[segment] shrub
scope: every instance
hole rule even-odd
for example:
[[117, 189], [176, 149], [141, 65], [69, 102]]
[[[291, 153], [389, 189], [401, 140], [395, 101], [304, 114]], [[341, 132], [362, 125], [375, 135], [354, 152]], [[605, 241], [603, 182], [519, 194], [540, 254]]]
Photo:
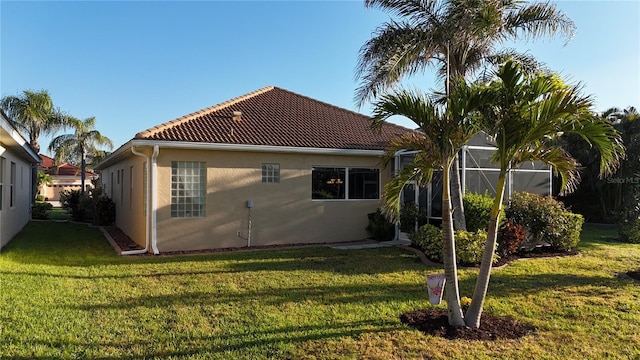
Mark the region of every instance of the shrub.
[[112, 225], [115, 221], [116, 211], [116, 207], [114, 202], [109, 198], [105, 196], [100, 196], [98, 197], [93, 197], [94, 205], [94, 214], [93, 223], [96, 225]]
[[60, 192], [60, 200], [63, 208], [67, 209], [71, 214], [73, 220], [78, 221], [85, 221], [85, 209], [81, 205], [81, 199], [82, 195], [80, 190], [64, 190]]
[[430, 224], [427, 224], [420, 227], [417, 232], [410, 232], [409, 237], [413, 245], [423, 251], [424, 254], [432, 261], [441, 263], [443, 261], [442, 257], [443, 253], [442, 232], [439, 228]]
[[[482, 230], [475, 232], [470, 232], [459, 230], [455, 232], [456, 252], [457, 263], [468, 265], [476, 265], [480, 263], [485, 244], [487, 237], [487, 233]], [[443, 253], [442, 230], [430, 224], [427, 224], [420, 227], [417, 232], [410, 233], [409, 236], [413, 245], [422, 250], [425, 255], [432, 261], [442, 263], [443, 261]]]
[[377, 241], [387, 241], [392, 240], [395, 234], [395, 229], [394, 225], [387, 220], [382, 214], [380, 209], [377, 209], [376, 212], [367, 214], [368, 220], [369, 222], [366, 228], [367, 233], [373, 238]]
[[475, 193], [466, 193], [463, 198], [463, 203], [466, 221], [467, 230], [473, 232], [480, 230], [486, 230], [490, 219], [491, 211], [494, 200], [495, 199], [486, 193], [483, 195]]
[[37, 194], [36, 196], [36, 200], [37, 202], [41, 202], [45, 201], [45, 196], [41, 194]]
[[555, 250], [566, 251], [572, 250], [577, 246], [582, 225], [584, 221], [581, 215], [572, 213], [566, 209], [562, 203], [548, 196], [544, 197], [537, 195], [524, 192], [522, 193], [513, 193], [510, 203], [505, 212], [507, 219], [525, 228], [527, 240], [525, 246], [531, 248], [537, 245], [547, 243], [552, 246]]
[[427, 224], [427, 219], [426, 210], [418, 208], [415, 204], [406, 203], [401, 207], [400, 216], [400, 231], [407, 233], [411, 233], [415, 231], [415, 226], [416, 220], [418, 223], [418, 228], [426, 224]]
[[32, 219], [44, 220], [48, 219], [48, 211], [52, 210], [53, 206], [52, 204], [44, 202], [37, 202], [33, 204], [32, 211]]
[[455, 231], [456, 254], [457, 262], [466, 265], [478, 265], [481, 261], [484, 248], [487, 238], [487, 233], [483, 230], [479, 230], [475, 232], [471, 232], [462, 230]]
[[506, 221], [499, 231], [498, 236], [498, 248], [497, 250], [500, 256], [507, 256], [516, 253], [520, 247], [526, 239], [526, 233], [523, 226], [515, 224], [511, 221]]
[[633, 221], [629, 221], [622, 224], [619, 229], [621, 240], [627, 242], [631, 243], [640, 244], [640, 218], [638, 218]]

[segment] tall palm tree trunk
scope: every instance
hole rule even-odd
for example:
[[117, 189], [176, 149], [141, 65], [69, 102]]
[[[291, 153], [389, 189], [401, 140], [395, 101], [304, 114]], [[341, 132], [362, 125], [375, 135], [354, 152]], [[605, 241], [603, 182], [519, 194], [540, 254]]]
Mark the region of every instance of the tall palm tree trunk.
[[504, 195], [506, 175], [506, 170], [501, 170], [499, 175], [496, 194], [492, 208], [487, 237], [479, 271], [478, 278], [476, 282], [471, 304], [465, 316], [466, 325], [477, 329], [480, 325], [480, 320], [485, 299], [489, 283], [497, 239], [497, 234], [499, 222], [500, 212]]
[[85, 196], [85, 192], [86, 172], [86, 155], [84, 151], [82, 152], [81, 167], [81, 196], [83, 197]]
[[454, 221], [453, 225], [455, 230], [467, 230], [466, 225], [466, 218], [464, 212], [463, 198], [460, 175], [459, 156], [458, 154], [454, 158], [451, 174], [451, 200], [453, 208], [453, 219]]
[[455, 248], [455, 243], [452, 219], [451, 211], [450, 192], [450, 181], [449, 176], [451, 169], [451, 159], [446, 157], [444, 162], [445, 168], [443, 172], [443, 188], [442, 211], [443, 249], [443, 260], [446, 280], [445, 289], [448, 311], [449, 324], [453, 326], [465, 326], [465, 322], [463, 316], [460, 304]]

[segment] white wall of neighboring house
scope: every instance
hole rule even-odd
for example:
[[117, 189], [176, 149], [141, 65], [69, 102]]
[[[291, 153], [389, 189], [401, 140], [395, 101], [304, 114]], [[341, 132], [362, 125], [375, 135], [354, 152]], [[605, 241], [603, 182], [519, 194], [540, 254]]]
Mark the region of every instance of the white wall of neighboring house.
[[29, 221], [32, 201], [32, 169], [39, 162], [39, 158], [23, 137], [11, 126], [4, 114], [0, 113], [0, 248], [4, 247]]

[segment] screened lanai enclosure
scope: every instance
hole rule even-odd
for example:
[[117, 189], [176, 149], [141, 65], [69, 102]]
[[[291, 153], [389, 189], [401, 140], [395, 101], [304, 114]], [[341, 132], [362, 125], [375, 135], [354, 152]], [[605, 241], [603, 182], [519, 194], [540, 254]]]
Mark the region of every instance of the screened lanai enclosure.
[[[491, 160], [495, 147], [491, 138], [482, 132], [469, 141], [460, 153], [459, 161], [463, 194], [470, 192], [495, 196], [499, 169]], [[419, 187], [414, 183], [410, 182], [405, 184], [400, 201], [403, 208], [410, 206], [417, 208], [424, 219], [422, 222], [427, 222], [433, 224], [440, 224], [442, 217], [442, 172], [434, 172], [431, 183], [426, 187]], [[542, 195], [548, 195], [552, 193], [552, 170], [548, 165], [538, 162], [531, 162], [510, 170], [507, 178], [505, 190], [505, 201], [507, 201], [511, 193], [524, 191]], [[416, 152], [409, 150], [397, 152], [393, 168], [400, 170], [412, 163]]]

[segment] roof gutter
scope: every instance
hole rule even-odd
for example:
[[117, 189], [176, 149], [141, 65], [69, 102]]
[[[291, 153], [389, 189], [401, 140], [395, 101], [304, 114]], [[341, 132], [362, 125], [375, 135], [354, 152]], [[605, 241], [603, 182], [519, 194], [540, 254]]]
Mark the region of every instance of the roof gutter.
[[[145, 245], [144, 249], [124, 251], [121, 252], [121, 255], [128, 255], [143, 254], [148, 252], [151, 235], [149, 229], [150, 231], [150, 223], [149, 216], [150, 212], [149, 207], [149, 201], [147, 201], [147, 208], [145, 220]], [[147, 193], [147, 199], [151, 198], [150, 197], [150, 191], [151, 189], [149, 185], [150, 184], [149, 180], [150, 170], [149, 172], [150, 162], [150, 157], [144, 153], [142, 153], [136, 150], [133, 144], [130, 149], [133, 154], [139, 156], [143, 157], [146, 161], [147, 170], [146, 175], [147, 179], [146, 180], [147, 188], [143, 190]]]
[[236, 151], [259, 152], [284, 153], [312, 154], [319, 155], [369, 156], [380, 156], [384, 155], [384, 150], [347, 149], [284, 146], [234, 144], [194, 142], [174, 141], [149, 140], [133, 139], [115, 151], [96, 166], [97, 171], [104, 168], [117, 158], [127, 154], [130, 146], [157, 146], [160, 148], [173, 148], [178, 149], [201, 150]]

